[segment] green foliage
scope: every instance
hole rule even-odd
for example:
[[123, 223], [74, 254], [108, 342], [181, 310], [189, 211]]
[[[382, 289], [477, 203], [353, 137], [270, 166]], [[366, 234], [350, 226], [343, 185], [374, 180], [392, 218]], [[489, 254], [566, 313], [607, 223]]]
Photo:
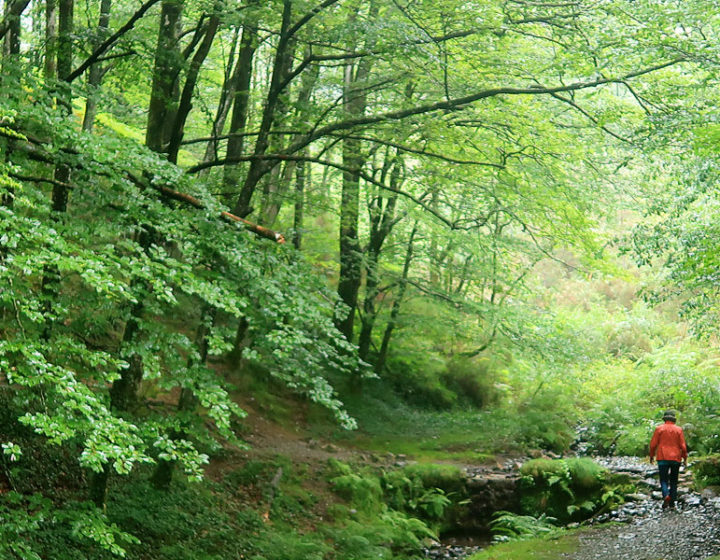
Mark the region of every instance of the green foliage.
[[695, 485], [700, 489], [709, 486], [720, 486], [720, 454], [713, 454], [692, 460], [691, 468], [693, 473], [693, 480]]
[[532, 459], [521, 466], [521, 483], [523, 490], [521, 502], [525, 514], [533, 515], [545, 514], [563, 521], [570, 519], [580, 519], [589, 517], [605, 505], [616, 493], [606, 494], [609, 489], [605, 487], [607, 481], [606, 470], [589, 458], [573, 458], [569, 459]]
[[346, 499], [361, 512], [365, 514], [378, 514], [383, 508], [383, 494], [379, 479], [376, 476], [351, 473], [332, 478], [331, 483], [335, 491], [341, 496]]
[[442, 379], [449, 389], [456, 393], [458, 401], [480, 408], [487, 407], [497, 403], [498, 395], [495, 386], [496, 377], [491, 358], [486, 356], [478, 359], [467, 359], [455, 358], [448, 363], [442, 375]]
[[499, 542], [528, 539], [551, 534], [559, 529], [554, 523], [558, 520], [541, 514], [538, 518], [527, 515], [520, 515], [505, 511], [500, 511], [494, 514], [490, 527], [494, 535], [494, 540]]

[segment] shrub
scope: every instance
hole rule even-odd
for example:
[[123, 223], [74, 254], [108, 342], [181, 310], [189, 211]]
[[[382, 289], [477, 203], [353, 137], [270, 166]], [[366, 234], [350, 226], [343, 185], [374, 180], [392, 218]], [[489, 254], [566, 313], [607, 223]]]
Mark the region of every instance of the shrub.
[[491, 360], [487, 357], [480, 357], [474, 359], [456, 358], [448, 363], [442, 375], [442, 380], [446, 386], [458, 396], [458, 400], [477, 407], [485, 407], [497, 401], [497, 392], [494, 387], [495, 376], [491, 370]]
[[521, 484], [524, 491], [520, 502], [525, 514], [534, 515], [545, 514], [563, 520], [587, 518], [593, 514], [617, 496], [614, 489], [611, 495], [606, 495], [609, 490], [605, 485], [607, 470], [588, 458], [578, 458], [565, 460], [537, 459], [529, 461], [521, 467]]
[[331, 480], [334, 490], [341, 496], [346, 499], [355, 507], [360, 511], [367, 514], [378, 513], [382, 510], [383, 504], [383, 492], [381, 487], [379, 478], [371, 475], [363, 475], [352, 473], [336, 477]]
[[720, 454], [713, 454], [693, 461], [691, 468], [693, 472], [695, 484], [698, 488], [704, 488], [710, 486], [720, 486]]

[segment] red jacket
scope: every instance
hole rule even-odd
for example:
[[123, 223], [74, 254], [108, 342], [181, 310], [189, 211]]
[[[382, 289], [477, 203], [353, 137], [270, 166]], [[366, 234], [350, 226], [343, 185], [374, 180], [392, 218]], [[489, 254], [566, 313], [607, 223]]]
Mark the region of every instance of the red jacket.
[[687, 458], [687, 449], [682, 428], [676, 425], [671, 421], [667, 421], [662, 425], [658, 426], [655, 431], [650, 443], [650, 457], [653, 458], [657, 454], [657, 460], [682, 461]]

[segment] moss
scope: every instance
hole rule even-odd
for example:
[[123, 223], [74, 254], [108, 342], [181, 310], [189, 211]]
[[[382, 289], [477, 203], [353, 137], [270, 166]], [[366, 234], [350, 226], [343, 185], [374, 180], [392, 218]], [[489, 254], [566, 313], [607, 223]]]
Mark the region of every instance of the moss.
[[454, 465], [450, 465], [431, 463], [415, 463], [404, 467], [403, 472], [410, 478], [416, 477], [420, 479], [424, 488], [438, 488], [448, 492], [462, 492], [465, 487], [465, 477], [461, 469]]
[[494, 545], [470, 557], [469, 560], [556, 560], [561, 557], [561, 553], [575, 552], [578, 548], [578, 539], [575, 533], [558, 536], [531, 539], [523, 541], [503, 543]]

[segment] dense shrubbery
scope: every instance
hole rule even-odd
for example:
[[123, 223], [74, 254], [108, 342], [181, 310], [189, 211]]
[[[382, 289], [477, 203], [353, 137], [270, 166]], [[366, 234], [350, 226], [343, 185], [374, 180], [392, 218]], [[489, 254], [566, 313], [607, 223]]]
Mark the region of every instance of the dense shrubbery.
[[710, 486], [720, 487], [720, 454], [713, 454], [693, 461], [691, 465], [694, 477], [694, 484], [699, 488], [704, 488]]
[[524, 513], [535, 516], [542, 514], [564, 521], [585, 519], [602, 509], [623, 502], [623, 493], [631, 491], [631, 487], [617, 483], [604, 468], [589, 458], [571, 458], [569, 459], [534, 459], [524, 464], [520, 470], [522, 477], [521, 482], [523, 490], [521, 504]]
[[353, 470], [349, 465], [331, 460], [330, 471], [330, 480], [336, 492], [347, 500], [349, 504], [359, 515], [374, 516], [390, 514], [397, 520], [404, 516], [415, 520], [408, 526], [415, 526], [416, 521], [423, 523], [427, 529], [426, 536], [435, 536], [434, 530], [443, 530], [467, 498], [464, 476], [459, 468], [447, 465], [425, 464], [412, 464], [400, 469], [385, 471], [375, 471], [366, 468], [359, 471]]

